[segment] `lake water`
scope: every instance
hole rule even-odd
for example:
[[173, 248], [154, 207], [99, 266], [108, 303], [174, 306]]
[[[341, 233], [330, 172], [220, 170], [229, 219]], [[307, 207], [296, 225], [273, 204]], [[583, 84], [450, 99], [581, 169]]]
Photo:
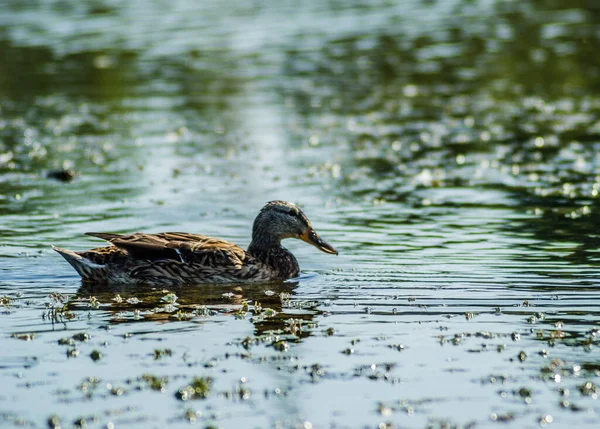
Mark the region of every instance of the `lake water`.
[[[0, 427], [123, 427], [308, 428], [597, 428], [600, 421], [600, 298], [598, 290], [600, 202], [600, 6], [590, 1], [415, 0], [347, 1], [74, 1], [22, 2], [0, 1], [0, 304]], [[264, 203], [279, 198], [301, 205], [318, 232], [341, 252], [339, 256], [326, 255], [296, 240], [285, 241], [300, 262], [303, 275], [289, 283], [245, 286], [200, 286], [168, 289], [82, 286], [77, 274], [50, 246], [82, 250], [100, 245], [87, 231], [135, 232], [186, 231], [217, 236], [247, 247], [253, 218]], [[56, 180], [47, 174], [65, 169], [77, 172], [73, 181]]]

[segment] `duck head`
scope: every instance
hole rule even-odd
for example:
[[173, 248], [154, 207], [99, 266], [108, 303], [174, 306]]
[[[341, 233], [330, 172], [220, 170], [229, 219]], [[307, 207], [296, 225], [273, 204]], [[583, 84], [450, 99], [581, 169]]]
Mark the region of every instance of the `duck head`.
[[252, 238], [252, 243], [278, 243], [285, 238], [295, 238], [300, 239], [314, 246], [323, 252], [337, 255], [338, 251], [331, 245], [319, 237], [312, 227], [310, 222], [304, 213], [295, 205], [291, 203], [283, 201], [271, 201], [264, 206], [259, 213], [256, 218], [253, 225]]

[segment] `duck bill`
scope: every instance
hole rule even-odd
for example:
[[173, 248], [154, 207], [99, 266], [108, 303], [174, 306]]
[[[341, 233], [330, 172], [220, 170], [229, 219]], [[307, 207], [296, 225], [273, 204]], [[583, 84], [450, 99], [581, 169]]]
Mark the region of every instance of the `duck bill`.
[[338, 252], [333, 246], [321, 239], [318, 235], [312, 228], [308, 228], [305, 233], [300, 236], [300, 239], [314, 246], [320, 250], [326, 253], [331, 254], [338, 254]]

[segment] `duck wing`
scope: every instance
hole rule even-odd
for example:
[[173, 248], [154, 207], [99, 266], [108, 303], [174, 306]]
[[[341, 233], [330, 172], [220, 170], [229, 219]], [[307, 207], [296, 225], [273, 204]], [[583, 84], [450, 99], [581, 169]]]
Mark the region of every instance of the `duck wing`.
[[227, 241], [203, 235], [177, 232], [169, 232], [155, 234], [137, 233], [126, 235], [107, 233], [85, 233], [89, 235], [104, 239], [119, 248], [126, 251], [132, 258], [148, 261], [172, 260], [177, 262], [224, 269], [241, 268], [246, 255], [243, 249]]

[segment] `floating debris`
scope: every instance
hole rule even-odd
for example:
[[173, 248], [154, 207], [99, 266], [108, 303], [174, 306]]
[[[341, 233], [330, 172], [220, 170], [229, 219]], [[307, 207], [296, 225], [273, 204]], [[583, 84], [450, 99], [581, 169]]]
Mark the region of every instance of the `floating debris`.
[[184, 415], [184, 419], [188, 421], [190, 423], [195, 423], [201, 416], [202, 418], [202, 412], [197, 410], [186, 409]]
[[166, 349], [155, 349], [153, 353], [153, 356], [154, 360], [158, 360], [161, 359], [166, 356], [171, 357], [172, 355], [172, 350], [168, 348], [164, 348]]
[[159, 391], [164, 393], [166, 390], [166, 386], [168, 383], [168, 377], [159, 377], [154, 375], [148, 374], [142, 374], [141, 378], [152, 390]]
[[61, 345], [73, 346], [75, 345], [75, 341], [73, 338], [69, 337], [65, 338], [62, 338], [58, 340], [58, 344]]
[[539, 418], [538, 423], [539, 421], [540, 426], [544, 427], [553, 422], [553, 416], [548, 414]]
[[111, 394], [115, 396], [121, 396], [125, 393], [125, 389], [124, 389], [121, 387], [113, 386], [113, 385], [109, 383], [105, 385], [107, 386], [106, 387]]
[[74, 348], [69, 348], [68, 350], [67, 348], [66, 354], [68, 358], [74, 358], [79, 356], [80, 355], [80, 351], [78, 349]]
[[100, 303], [96, 296], [90, 296], [88, 300], [88, 307], [93, 309], [97, 309], [100, 308]]
[[272, 344], [273, 348], [278, 351], [282, 352], [286, 352], [289, 351], [290, 347], [289, 343], [286, 341], [280, 340], [282, 341], [277, 341]]
[[25, 341], [32, 341], [34, 338], [35, 340], [36, 335], [35, 333], [13, 333], [10, 338], [14, 338]]
[[593, 398], [593, 399], [597, 399], [600, 393], [600, 388], [594, 383], [590, 381], [588, 381], [578, 386], [577, 387], [581, 394], [585, 396], [589, 396]]
[[212, 388], [213, 381], [212, 377], [195, 377], [190, 384], [178, 390], [178, 391], [175, 395], [177, 398], [183, 401], [191, 400], [204, 399], [208, 397]]
[[178, 300], [178, 296], [174, 293], [168, 293], [161, 298], [161, 302], [162, 301], [169, 304], [176, 304], [174, 303]]
[[401, 352], [405, 350], [405, 346], [402, 344], [391, 344], [393, 345], [388, 345], [388, 347], [397, 351]]
[[74, 334], [71, 339], [82, 342], [87, 342], [91, 339], [91, 335], [89, 333], [85, 332], [82, 333]]
[[55, 415], [51, 415], [47, 420], [47, 425], [49, 429], [61, 429], [61, 424], [59, 416]]
[[515, 419], [515, 414], [513, 413], [508, 413], [500, 414], [492, 413], [490, 416], [490, 420], [494, 421], [505, 422], [503, 423], [509, 422]]
[[80, 175], [79, 173], [73, 170], [69, 169], [59, 169], [55, 170], [51, 170], [46, 173], [46, 177], [52, 179], [58, 180], [64, 182], [71, 182]]
[[94, 361], [98, 361], [102, 359], [103, 358], [103, 354], [99, 351], [97, 350], [93, 350], [90, 354], [90, 358]]
[[278, 312], [270, 308], [266, 308], [265, 310], [264, 308], [263, 315], [266, 317], [273, 317], [277, 315], [278, 313]]

